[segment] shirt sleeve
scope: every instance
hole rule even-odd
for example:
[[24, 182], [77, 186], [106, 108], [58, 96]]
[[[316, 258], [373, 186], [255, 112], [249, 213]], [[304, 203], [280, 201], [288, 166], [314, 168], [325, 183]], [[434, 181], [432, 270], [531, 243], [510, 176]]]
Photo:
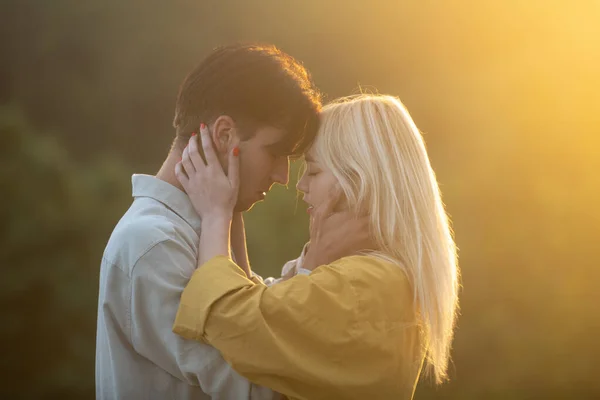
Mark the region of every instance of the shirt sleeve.
[[273, 399], [273, 392], [269, 389], [253, 385], [231, 368], [223, 358], [217, 349], [209, 345], [185, 339], [172, 333], [172, 324], [178, 308], [181, 294], [189, 279], [189, 270], [195, 268], [196, 258], [194, 252], [175, 241], [167, 239], [155, 245], [138, 260], [133, 270], [131, 280], [131, 302], [129, 314], [132, 345], [138, 353], [169, 373], [191, 385], [198, 386], [213, 399]]
[[245, 277], [243, 271], [226, 257], [220, 256], [210, 260], [197, 270], [184, 291], [173, 329], [177, 333], [187, 338], [210, 343], [220, 350], [226, 360], [239, 372], [255, 383], [267, 386], [288, 396], [295, 397], [302, 393], [323, 393], [323, 387], [351, 387], [360, 382], [370, 378], [369, 369], [373, 370], [372, 374], [380, 373], [377, 366], [377, 357], [365, 358], [365, 364], [371, 363], [368, 369], [361, 365], [345, 365], [346, 355], [349, 351], [361, 352], [361, 349], [349, 350], [349, 344], [353, 343], [357, 328], [356, 310], [360, 306], [353, 286], [348, 278], [341, 273], [343, 260], [331, 265], [321, 266], [310, 275], [299, 275], [289, 280], [270, 287], [256, 284]]

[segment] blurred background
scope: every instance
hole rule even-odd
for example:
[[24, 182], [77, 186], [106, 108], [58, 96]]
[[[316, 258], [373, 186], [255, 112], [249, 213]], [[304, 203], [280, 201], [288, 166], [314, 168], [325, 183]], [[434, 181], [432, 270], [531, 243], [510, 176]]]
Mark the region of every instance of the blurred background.
[[[186, 74], [215, 46], [241, 40], [273, 43], [304, 62], [328, 100], [363, 90], [399, 95], [424, 133], [460, 248], [463, 290], [449, 383], [436, 387], [424, 379], [417, 388], [416, 399], [600, 399], [599, 367], [600, 205], [600, 6], [599, 0], [407, 1], [304, 0], [190, 1], [127, 0], [79, 1], [4, 0], [0, 2], [0, 268], [1, 352], [0, 363], [0, 399], [93, 399], [96, 310], [100, 258], [111, 230], [131, 203], [131, 174], [157, 172], [169, 149], [174, 133], [171, 126], [177, 89]], [[278, 187], [246, 216], [251, 263], [262, 276], [276, 275], [284, 261], [296, 257], [308, 237], [306, 212], [294, 189], [298, 165], [294, 165], [289, 189]]]

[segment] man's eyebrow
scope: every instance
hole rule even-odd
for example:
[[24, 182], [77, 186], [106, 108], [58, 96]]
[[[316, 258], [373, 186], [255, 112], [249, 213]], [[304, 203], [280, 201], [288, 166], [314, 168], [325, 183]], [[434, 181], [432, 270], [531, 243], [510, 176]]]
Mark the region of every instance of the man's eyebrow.
[[294, 149], [292, 144], [284, 140], [281, 140], [270, 144], [266, 144], [265, 147], [278, 154], [283, 155], [292, 156], [294, 153]]
[[289, 145], [286, 141], [282, 140], [279, 140], [273, 143], [267, 144], [265, 146], [272, 149], [279, 150], [285, 150]]

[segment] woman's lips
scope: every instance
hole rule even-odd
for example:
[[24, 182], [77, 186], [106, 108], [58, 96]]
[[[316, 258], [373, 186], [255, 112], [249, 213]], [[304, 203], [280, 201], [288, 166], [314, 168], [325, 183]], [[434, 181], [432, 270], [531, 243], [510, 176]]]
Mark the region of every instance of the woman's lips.
[[313, 211], [314, 207], [314, 206], [309, 203], [306, 199], [306, 198], [305, 196], [302, 200], [308, 205], [308, 207], [306, 211], [310, 214]]

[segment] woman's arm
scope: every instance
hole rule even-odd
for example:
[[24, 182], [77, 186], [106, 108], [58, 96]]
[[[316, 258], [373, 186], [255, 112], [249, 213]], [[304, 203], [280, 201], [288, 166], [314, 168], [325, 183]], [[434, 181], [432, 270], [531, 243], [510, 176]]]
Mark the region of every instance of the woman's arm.
[[199, 243], [198, 266], [205, 264], [209, 260], [217, 256], [223, 256], [231, 258], [230, 245], [230, 237], [231, 221], [232, 217], [226, 214], [224, 215], [214, 215], [208, 216], [202, 219], [200, 240]]
[[[369, 274], [380, 275], [381, 267], [368, 257], [353, 257], [340, 260], [333, 264], [320, 267], [309, 276], [302, 275], [270, 287], [255, 284], [230, 260], [224, 257], [216, 257], [197, 270], [184, 291], [173, 329], [175, 333], [190, 339], [206, 342], [217, 348], [234, 369], [254, 383], [268, 387], [293, 398], [337, 398], [343, 393], [343, 398], [364, 398], [375, 387], [385, 392], [398, 376], [389, 377], [396, 367], [395, 348], [400, 343], [386, 343], [370, 328], [362, 329], [358, 316], [362, 309], [371, 305], [360, 303], [356, 288], [352, 283], [359, 265]], [[379, 275], [373, 283], [382, 281]]]

